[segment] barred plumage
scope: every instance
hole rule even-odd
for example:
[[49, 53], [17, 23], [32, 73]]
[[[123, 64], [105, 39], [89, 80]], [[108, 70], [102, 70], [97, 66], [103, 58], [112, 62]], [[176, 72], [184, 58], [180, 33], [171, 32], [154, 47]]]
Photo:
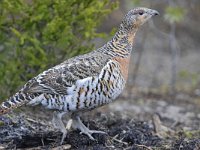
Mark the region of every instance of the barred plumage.
[[157, 11], [146, 8], [135, 8], [137, 9], [130, 10], [121, 23], [118, 31], [112, 39], [100, 48], [84, 55], [72, 58], [56, 66], [45, 71], [32, 79], [25, 84], [20, 91], [1, 104], [0, 109], [0, 114], [3, 114], [14, 108], [16, 108], [25, 104], [34, 106], [40, 104], [49, 109], [57, 110], [57, 112], [54, 116], [54, 123], [63, 133], [61, 144], [65, 137], [67, 132], [61, 120], [62, 115], [70, 112], [73, 120], [72, 127], [77, 128], [90, 137], [90, 140], [94, 138], [90, 135], [93, 133], [105, 133], [100, 131], [89, 130], [81, 121], [79, 117], [79, 112], [92, 109], [109, 103], [115, 99], [122, 91], [125, 85], [128, 75], [128, 67], [134, 39], [137, 29], [152, 16], [158, 14]]

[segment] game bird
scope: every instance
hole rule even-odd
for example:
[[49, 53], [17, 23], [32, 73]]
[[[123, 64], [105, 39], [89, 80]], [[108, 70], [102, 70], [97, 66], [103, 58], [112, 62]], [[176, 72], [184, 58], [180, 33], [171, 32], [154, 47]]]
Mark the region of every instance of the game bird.
[[140, 7], [131, 10], [126, 14], [121, 23], [118, 30], [110, 41], [101, 47], [86, 54], [74, 57], [65, 61], [64, 62], [41, 73], [27, 82], [17, 93], [9, 98], [0, 105], [0, 116], [16, 108], [24, 105], [27, 106], [31, 106], [40, 105], [46, 108], [54, 111], [53, 116], [53, 124], [63, 133], [61, 143], [62, 144], [67, 134], [67, 130], [62, 121], [62, 116], [67, 113], [72, 118], [71, 126], [75, 129], [79, 129], [81, 133], [85, 134], [92, 140], [94, 140], [92, 133], [104, 133], [106, 132], [88, 129], [81, 121], [79, 115], [83, 112], [102, 106], [111, 102], [117, 98], [124, 88], [127, 80], [130, 57], [136, 32], [140, 26], [152, 17], [159, 14], [158, 11], [146, 8]]

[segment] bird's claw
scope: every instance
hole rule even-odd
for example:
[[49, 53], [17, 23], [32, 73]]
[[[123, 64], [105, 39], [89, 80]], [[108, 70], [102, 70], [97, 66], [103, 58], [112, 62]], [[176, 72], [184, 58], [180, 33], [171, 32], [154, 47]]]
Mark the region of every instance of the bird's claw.
[[90, 130], [86, 131], [81, 131], [80, 134], [84, 134], [88, 136], [90, 139], [94, 141], [95, 140], [92, 135], [93, 133], [106, 134], [108, 134], [106, 132], [94, 130]]
[[91, 130], [86, 127], [82, 122], [83, 121], [81, 121], [79, 116], [75, 116], [77, 117], [73, 118], [73, 126], [72, 124], [73, 128], [79, 129], [81, 131], [80, 134], [84, 134], [88, 136], [90, 139], [94, 141], [95, 140], [92, 135], [93, 133], [102, 134], [108, 134], [106, 132], [95, 130]]

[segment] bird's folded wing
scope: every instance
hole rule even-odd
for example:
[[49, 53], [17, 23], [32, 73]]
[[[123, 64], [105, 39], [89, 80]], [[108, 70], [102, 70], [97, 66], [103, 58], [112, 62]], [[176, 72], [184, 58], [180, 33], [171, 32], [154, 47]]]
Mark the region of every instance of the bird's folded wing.
[[76, 82], [78, 80], [94, 76], [98, 76], [98, 75], [109, 60], [109, 57], [102, 54], [101, 55], [97, 54], [93, 54], [89, 55], [83, 55], [78, 57], [72, 58], [40, 74], [36, 77], [30, 80], [25, 86], [23, 90], [28, 93], [43, 93], [58, 94], [62, 94], [66, 95], [67, 88], [73, 86]]

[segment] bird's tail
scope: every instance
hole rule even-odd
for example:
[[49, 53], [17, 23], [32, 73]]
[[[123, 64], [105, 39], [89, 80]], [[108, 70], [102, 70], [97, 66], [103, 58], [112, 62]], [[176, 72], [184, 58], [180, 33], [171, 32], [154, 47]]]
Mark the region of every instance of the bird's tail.
[[1, 103], [0, 106], [0, 115], [2, 115], [10, 111], [23, 105], [28, 101], [27, 98], [28, 96], [22, 92], [19, 91], [19, 92], [14, 95], [6, 100], [6, 101]]

